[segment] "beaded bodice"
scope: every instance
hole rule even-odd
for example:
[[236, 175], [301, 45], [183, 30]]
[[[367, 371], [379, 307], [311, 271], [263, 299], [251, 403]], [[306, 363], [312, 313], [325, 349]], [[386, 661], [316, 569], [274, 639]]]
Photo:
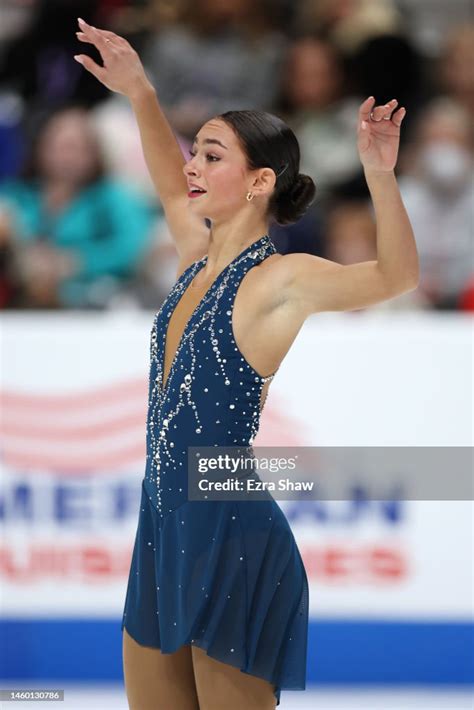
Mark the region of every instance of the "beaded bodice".
[[165, 383], [163, 384], [165, 343], [169, 321], [182, 295], [200, 269], [206, 264], [207, 256], [193, 263], [179, 277], [155, 317], [151, 333], [147, 428], [147, 457], [144, 486], [162, 518], [187, 501], [187, 446], [250, 446], [259, 428], [262, 388], [276, 373], [263, 378], [248, 362], [239, 349], [233, 335], [232, 314], [237, 289], [248, 270], [277, 251], [269, 235], [264, 235], [244, 250], [222, 270], [190, 316], [181, 337]]

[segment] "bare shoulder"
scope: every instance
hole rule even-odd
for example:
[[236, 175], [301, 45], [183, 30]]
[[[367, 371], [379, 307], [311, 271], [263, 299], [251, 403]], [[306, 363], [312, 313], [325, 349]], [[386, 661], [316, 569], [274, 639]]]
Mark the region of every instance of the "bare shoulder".
[[264, 310], [271, 311], [292, 301], [297, 301], [299, 292], [297, 286], [299, 281], [307, 274], [314, 276], [317, 272], [322, 272], [326, 269], [341, 266], [337, 263], [306, 253], [293, 253], [289, 254], [275, 254], [265, 259], [259, 266], [258, 275], [256, 274], [253, 287]]
[[263, 313], [271, 311], [275, 308], [278, 302], [278, 285], [271, 280], [275, 273], [275, 265], [284, 257], [280, 254], [276, 253], [266, 258], [260, 263], [254, 266], [246, 273], [239, 290], [242, 300], [251, 305], [252, 312], [260, 311]]
[[288, 286], [297, 278], [306, 272], [324, 271], [326, 269], [330, 269], [342, 266], [336, 262], [317, 256], [307, 253], [291, 253], [283, 255], [273, 255], [280, 257], [277, 259], [267, 259], [262, 265], [267, 263], [269, 278], [275, 279], [280, 287]]

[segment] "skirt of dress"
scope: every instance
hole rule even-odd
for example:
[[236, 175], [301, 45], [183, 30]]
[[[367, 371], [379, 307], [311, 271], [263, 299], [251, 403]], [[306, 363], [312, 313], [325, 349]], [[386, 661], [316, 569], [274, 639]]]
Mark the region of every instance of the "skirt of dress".
[[279, 706], [281, 689], [304, 690], [306, 681], [308, 618], [308, 583], [305, 569], [291, 529], [283, 512], [275, 501], [188, 501], [161, 519], [142, 482], [140, 511], [121, 626], [140, 644], [158, 648], [164, 653], [173, 653], [185, 644], [197, 645], [213, 658], [238, 668], [243, 672], [263, 678], [273, 684], [275, 697]]

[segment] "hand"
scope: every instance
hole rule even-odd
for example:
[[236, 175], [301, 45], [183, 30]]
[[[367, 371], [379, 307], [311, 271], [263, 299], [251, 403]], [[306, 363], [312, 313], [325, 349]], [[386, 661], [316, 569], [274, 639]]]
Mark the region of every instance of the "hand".
[[110, 90], [123, 94], [129, 97], [138, 92], [144, 87], [149, 87], [150, 83], [145, 73], [143, 66], [137, 53], [125, 39], [108, 30], [100, 30], [89, 25], [79, 17], [78, 22], [81, 29], [76, 35], [80, 41], [94, 45], [100, 53], [104, 67], [100, 66], [91, 58], [86, 55], [75, 55], [74, 59], [80, 63]]
[[21, 256], [23, 271], [29, 279], [36, 280], [46, 283], [52, 283], [57, 284], [62, 280], [72, 276], [77, 273], [80, 269], [81, 264], [79, 255], [67, 250], [62, 250], [52, 246], [44, 242], [35, 242], [35, 243], [23, 245]]
[[81, 269], [82, 262], [79, 254], [66, 250], [62, 250], [56, 249], [55, 262], [56, 260], [56, 272], [59, 278], [62, 279], [68, 278], [77, 274]]
[[406, 112], [405, 108], [401, 107], [390, 117], [398, 102], [394, 99], [384, 105], [375, 107], [375, 100], [372, 96], [362, 103], [359, 111], [358, 132], [358, 143], [359, 155], [365, 171], [371, 171], [381, 173], [394, 171], [397, 160], [401, 124]]

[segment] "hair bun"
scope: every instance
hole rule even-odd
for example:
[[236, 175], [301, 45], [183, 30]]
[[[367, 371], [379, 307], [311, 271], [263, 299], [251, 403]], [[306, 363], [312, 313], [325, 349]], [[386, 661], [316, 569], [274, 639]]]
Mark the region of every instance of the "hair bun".
[[290, 197], [291, 201], [297, 204], [300, 200], [307, 187], [313, 184], [312, 180], [309, 176], [299, 173], [296, 178], [294, 183], [290, 190]]
[[300, 173], [299, 172], [296, 178], [289, 188], [279, 195], [276, 204], [276, 212], [275, 217], [277, 222], [282, 225], [294, 223], [304, 215], [308, 208], [314, 200], [316, 192], [316, 187], [314, 182], [310, 176]]

